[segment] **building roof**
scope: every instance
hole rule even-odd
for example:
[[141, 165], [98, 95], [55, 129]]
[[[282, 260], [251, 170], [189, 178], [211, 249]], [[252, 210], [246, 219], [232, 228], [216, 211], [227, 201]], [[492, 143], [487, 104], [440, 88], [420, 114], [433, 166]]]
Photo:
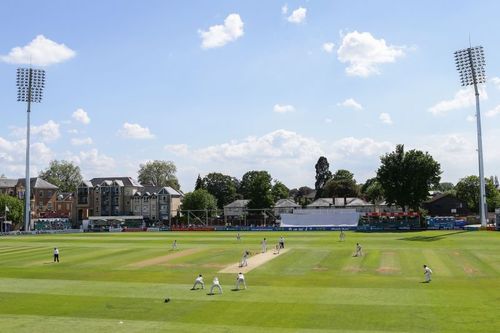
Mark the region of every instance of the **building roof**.
[[[38, 177], [33, 177], [35, 178], [30, 178], [30, 187], [36, 189], [58, 189], [58, 187]], [[25, 178], [19, 178], [18, 181], [16, 185], [25, 187]]]
[[135, 196], [139, 196], [164, 195], [166, 194], [172, 196], [177, 196], [181, 197], [184, 195], [178, 191], [177, 191], [171, 187], [167, 186], [166, 187], [156, 186], [143, 186], [140, 191], [138, 191], [133, 195]]
[[331, 207], [334, 203], [333, 198], [318, 198], [318, 199], [311, 203], [312, 204], [307, 205], [307, 207]]
[[246, 208], [250, 200], [244, 199], [238, 199], [240, 200], [236, 200], [224, 206], [224, 208]]
[[123, 186], [127, 186], [142, 187], [142, 186], [139, 182], [134, 179], [130, 177], [101, 177], [99, 178], [94, 178], [90, 180], [90, 181], [93, 187], [94, 186], [101, 185], [103, 182], [108, 181], [120, 181]]
[[428, 200], [424, 202], [427, 203], [432, 203], [437, 201], [443, 198], [450, 196], [456, 199], [457, 198], [450, 193], [439, 193], [437, 194], [436, 194], [431, 198]]
[[81, 187], [82, 185], [82, 184], [89, 188], [92, 188], [93, 186], [93, 185], [90, 181], [86, 180], [82, 180], [82, 181], [79, 185], [78, 187]]
[[373, 205], [360, 198], [352, 197], [347, 198], [340, 198], [319, 198], [306, 207], [329, 207], [333, 206], [338, 207], [350, 207], [369, 206]]
[[165, 186], [167, 187], [162, 187], [157, 193], [161, 194], [165, 194], [166, 193], [173, 196], [183, 196], [182, 192], [176, 190], [169, 186]]
[[18, 179], [14, 179], [0, 178], [0, 188], [12, 188], [16, 186], [18, 182]]
[[300, 206], [292, 200], [290, 199], [280, 199], [275, 203], [274, 208], [299, 208]]

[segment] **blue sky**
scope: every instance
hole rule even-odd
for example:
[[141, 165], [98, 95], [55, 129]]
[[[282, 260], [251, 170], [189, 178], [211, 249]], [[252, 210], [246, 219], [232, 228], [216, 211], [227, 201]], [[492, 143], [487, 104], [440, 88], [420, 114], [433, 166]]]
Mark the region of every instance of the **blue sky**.
[[375, 175], [381, 155], [394, 149], [396, 143], [430, 152], [443, 168], [442, 180], [455, 182], [462, 177], [477, 173], [476, 130], [472, 88], [461, 89], [453, 58], [454, 51], [468, 46], [469, 33], [474, 45], [484, 45], [486, 55], [488, 82], [482, 88], [482, 112], [486, 176], [498, 174], [500, 169], [500, 48], [496, 34], [500, 27], [497, 17], [500, 7], [495, 1], [462, 2], [452, 1], [252, 1], [4, 1], [0, 4], [0, 173], [10, 177], [22, 177], [24, 173], [25, 105], [16, 102], [15, 69], [31, 60], [35, 67], [46, 69], [46, 86], [43, 102], [33, 106], [32, 169], [35, 175], [53, 159], [67, 159], [79, 164], [86, 179], [101, 176], [136, 176], [139, 164], [152, 159], [170, 160], [177, 164], [182, 190], [192, 190], [197, 175], [215, 171], [240, 177], [248, 170], [268, 170], [274, 178], [292, 187], [314, 184], [314, 165], [321, 154], [328, 158], [332, 171], [342, 168], [351, 170], [359, 182]]

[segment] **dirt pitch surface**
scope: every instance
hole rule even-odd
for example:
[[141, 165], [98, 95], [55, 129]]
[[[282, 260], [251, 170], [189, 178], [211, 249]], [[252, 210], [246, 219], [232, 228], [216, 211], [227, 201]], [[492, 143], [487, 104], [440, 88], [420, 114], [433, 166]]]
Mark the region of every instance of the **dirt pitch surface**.
[[246, 273], [266, 263], [271, 260], [280, 256], [290, 250], [289, 248], [281, 249], [280, 254], [274, 254], [274, 251], [272, 250], [265, 253], [260, 253], [254, 256], [250, 257], [247, 261], [248, 265], [244, 267], [239, 267], [240, 263], [239, 262], [235, 264], [228, 266], [218, 272], [221, 273], [240, 273], [238, 272]]
[[141, 268], [158, 265], [167, 264], [169, 261], [196, 253], [201, 251], [203, 249], [195, 248], [191, 248], [191, 249], [171, 251], [169, 254], [134, 263], [129, 265], [129, 267]]

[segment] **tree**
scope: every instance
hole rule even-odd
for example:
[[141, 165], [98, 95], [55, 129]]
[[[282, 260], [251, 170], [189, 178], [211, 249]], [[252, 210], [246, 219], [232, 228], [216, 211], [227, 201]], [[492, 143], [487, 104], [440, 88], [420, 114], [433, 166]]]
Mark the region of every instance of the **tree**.
[[219, 173], [210, 173], [202, 179], [202, 185], [204, 189], [205, 189], [217, 199], [217, 204], [219, 208], [223, 208], [226, 205], [236, 200], [237, 193], [237, 189], [238, 181], [233, 177]]
[[[480, 191], [480, 185], [479, 176], [471, 175], [460, 180], [455, 187], [456, 193], [456, 197], [467, 205], [470, 210], [477, 213], [479, 211], [480, 199], [479, 201]], [[495, 187], [494, 182], [489, 179], [485, 178], [486, 192], [486, 202], [488, 207], [488, 211], [493, 211], [500, 206], [500, 193]]]
[[431, 155], [417, 150], [404, 151], [404, 145], [397, 145], [395, 151], [387, 154], [381, 157], [381, 165], [377, 172], [377, 178], [381, 185], [385, 195], [386, 200], [388, 204], [395, 204], [401, 207], [405, 211], [410, 208], [416, 211], [420, 206], [420, 204], [428, 198], [430, 189], [439, 184], [441, 171], [439, 163], [435, 161]]
[[432, 188], [432, 190], [437, 191], [444, 193], [454, 192], [454, 187], [453, 183], [449, 182], [443, 182], [441, 183], [440, 183], [436, 186]]
[[353, 175], [349, 170], [340, 169], [333, 175], [332, 179], [328, 180], [328, 181], [324, 187], [324, 195], [328, 195], [330, 197], [339, 197], [344, 198], [344, 204], [346, 204], [346, 197], [355, 197], [359, 194], [359, 190]]
[[271, 183], [272, 179], [271, 175], [266, 171], [249, 171], [243, 175], [240, 185], [240, 191], [244, 198], [250, 200], [247, 207], [253, 209], [258, 208], [270, 208], [273, 204], [273, 198], [271, 193], [272, 185]]
[[143, 185], [147, 185], [158, 186], [162, 187], [169, 186], [178, 191], [180, 188], [177, 177], [175, 175], [176, 171], [176, 167], [174, 163], [169, 161], [154, 160], [156, 161], [149, 161], [144, 164], [140, 164], [138, 172], [138, 178], [139, 182]]
[[[186, 193], [184, 196], [182, 204], [182, 210], [187, 211], [193, 210], [194, 211], [202, 211], [207, 210], [211, 213], [212, 211], [217, 209], [217, 202], [216, 198], [205, 189], [199, 189], [192, 192]], [[203, 216], [206, 214], [203, 212], [194, 212], [192, 213], [198, 216]]]
[[57, 186], [61, 192], [75, 192], [78, 186], [83, 179], [80, 172], [80, 168], [71, 162], [63, 160], [59, 161], [58, 160], [54, 160], [50, 162], [50, 163], [48, 168], [40, 173], [39, 176], [41, 178], [52, 184]]
[[329, 164], [327, 158], [323, 156], [321, 156], [315, 166], [316, 172], [316, 177], [315, 175], [316, 180], [315, 185], [316, 194], [315, 199], [319, 198], [323, 196], [323, 189], [329, 179], [333, 178], [332, 177], [331, 171], [329, 169]]
[[195, 185], [195, 190], [202, 189], [204, 188], [202, 179], [200, 175], [198, 175]]
[[22, 225], [23, 221], [23, 217], [24, 205], [23, 201], [9, 195], [0, 194], [0, 216], [5, 216], [5, 207], [8, 207], [8, 211], [6, 215], [7, 217], [7, 221], [12, 221], [14, 226]]
[[374, 181], [370, 182], [368, 186], [364, 189], [363, 195], [364, 199], [374, 204], [376, 204], [384, 200], [384, 192], [382, 187], [379, 181], [375, 178], [374, 177]]
[[297, 189], [292, 189], [289, 194], [292, 198], [293, 196], [294, 201], [302, 206], [305, 206], [311, 202], [312, 202], [312, 199], [307, 197], [307, 196], [315, 191], [311, 188], [306, 186], [304, 186]]
[[288, 188], [282, 182], [278, 181], [276, 181], [271, 190], [271, 192], [273, 199], [274, 203], [281, 199], [285, 199], [289, 198], [289, 194], [290, 192]]

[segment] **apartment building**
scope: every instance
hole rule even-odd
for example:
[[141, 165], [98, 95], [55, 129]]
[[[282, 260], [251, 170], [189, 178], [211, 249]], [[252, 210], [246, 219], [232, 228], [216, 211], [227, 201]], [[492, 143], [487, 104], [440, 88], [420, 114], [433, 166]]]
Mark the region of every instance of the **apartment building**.
[[168, 221], [171, 217], [176, 215], [182, 199], [182, 194], [169, 187], [161, 187], [143, 186], [131, 177], [106, 177], [102, 178], [94, 178], [89, 181], [84, 181], [79, 185], [76, 193], [75, 220], [80, 222], [90, 217], [107, 216], [142, 216], [146, 222], [164, 221]]
[[[55, 212], [58, 187], [38, 177], [30, 178], [30, 188], [31, 192], [30, 197], [30, 205], [32, 218], [38, 218]], [[14, 179], [0, 178], [0, 193], [10, 195], [19, 198], [20, 200], [24, 200], [26, 183], [24, 178]]]

